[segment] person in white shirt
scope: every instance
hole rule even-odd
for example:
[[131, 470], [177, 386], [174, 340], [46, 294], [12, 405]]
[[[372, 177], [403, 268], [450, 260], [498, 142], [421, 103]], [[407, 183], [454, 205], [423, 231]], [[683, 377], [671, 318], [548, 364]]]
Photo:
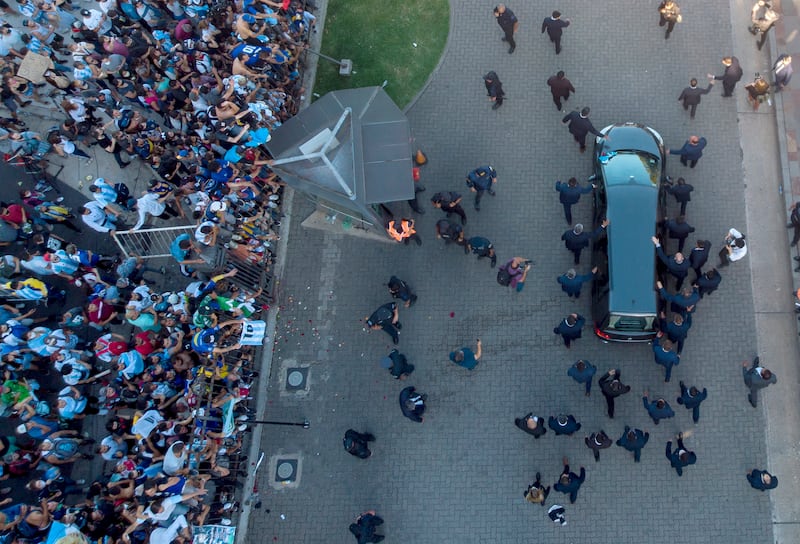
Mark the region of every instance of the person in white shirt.
[[731, 228], [725, 238], [724, 246], [719, 253], [720, 261], [719, 267], [723, 267], [728, 266], [732, 262], [742, 259], [747, 253], [747, 248], [744, 235], [735, 228]]
[[163, 219], [179, 216], [179, 212], [165, 202], [170, 195], [166, 195], [162, 198], [156, 193], [150, 193], [148, 192], [138, 199], [136, 206], [139, 218], [136, 224], [131, 230], [138, 230], [144, 225], [148, 214]]
[[95, 231], [103, 233], [109, 232], [114, 235], [118, 227], [116, 225], [118, 213], [114, 210], [97, 202], [91, 201], [77, 208], [83, 222]]

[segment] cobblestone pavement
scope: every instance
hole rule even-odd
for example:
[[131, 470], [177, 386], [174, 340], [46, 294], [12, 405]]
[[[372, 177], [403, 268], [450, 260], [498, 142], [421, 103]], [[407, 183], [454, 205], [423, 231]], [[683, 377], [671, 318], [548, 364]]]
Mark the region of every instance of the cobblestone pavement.
[[[657, 24], [656, 2], [566, 2], [545, 5], [509, 4], [521, 20], [516, 53], [509, 56], [487, 2], [463, 0], [453, 7], [452, 33], [445, 59], [426, 91], [408, 112], [416, 142], [431, 158], [422, 175], [428, 196], [439, 189], [465, 192], [464, 173], [481, 164], [492, 163], [500, 174], [496, 197], [485, 196], [480, 214], [468, 207], [468, 235], [483, 235], [495, 241], [500, 263], [518, 254], [537, 262], [522, 294], [499, 287], [488, 264], [435, 241], [432, 230], [441, 213], [428, 206], [417, 222], [425, 242], [421, 248], [366, 242], [348, 236], [305, 230], [298, 225], [313, 207], [301, 198], [295, 200], [269, 393], [269, 420], [311, 420], [311, 428], [267, 427], [263, 439], [267, 456], [300, 456], [298, 486], [270, 486], [275, 474], [266, 470], [260, 480], [265, 507], [254, 515], [249, 529], [263, 541], [316, 543], [350, 542], [347, 526], [359, 512], [374, 507], [386, 520], [387, 542], [448, 542], [487, 543], [579, 541], [589, 535], [597, 542], [642, 543], [679, 537], [686, 542], [771, 542], [769, 497], [751, 489], [743, 475], [766, 462], [763, 413], [748, 406], [739, 364], [756, 353], [755, 332], [745, 324], [754, 311], [748, 264], [738, 263], [724, 270], [723, 289], [701, 301], [682, 359], [669, 384], [663, 384], [663, 370], [654, 364], [649, 346], [602, 344], [587, 330], [571, 351], [566, 350], [551, 330], [571, 310], [589, 316], [589, 296], [571, 302], [554, 281], [573, 261], [558, 238], [566, 227], [553, 183], [574, 176], [584, 180], [591, 172], [590, 154], [581, 155], [550, 100], [545, 80], [562, 68], [578, 90], [568, 107], [591, 106], [595, 127], [630, 120], [656, 127], [670, 147], [679, 147], [691, 133], [708, 138], [707, 152], [693, 171], [669, 159], [667, 172], [696, 186], [687, 219], [717, 250], [729, 226], [747, 228], [736, 103], [722, 98], [719, 84], [704, 99], [693, 122], [675, 99], [691, 77], [721, 72], [720, 57], [733, 53], [729, 8], [719, 3], [695, 3], [684, 8], [684, 19], [667, 42]], [[401, 349], [418, 368], [407, 382], [395, 382], [377, 361], [393, 347], [382, 332], [365, 333], [363, 318], [389, 298], [383, 285], [393, 273], [412, 283], [420, 298], [414, 308], [401, 310]], [[525, 503], [523, 492], [538, 470], [549, 485], [556, 481], [565, 454], [575, 469], [585, 465], [588, 475], [574, 506], [553, 490], [547, 504], [566, 504], [568, 526], [552, 525], [544, 509]], [[565, 372], [578, 357], [592, 361], [600, 372], [617, 366], [633, 391], [618, 402], [616, 420], [608, 420], [599, 389], [587, 398]], [[626, 423], [652, 433], [639, 465], [615, 445], [595, 463], [582, 438], [602, 428], [616, 441]], [[572, 412], [584, 426], [574, 437], [554, 437], [552, 431], [538, 441], [514, 428], [513, 419], [530, 411], [542, 416]], [[679, 479], [664, 456], [665, 444], [677, 431], [696, 430], [686, 443], [699, 458]], [[429, 395], [425, 424], [414, 424], [401, 416], [396, 396], [408, 384]], [[340, 439], [350, 426], [377, 435], [373, 457], [363, 462], [344, 453]], [[698, 426], [691, 423], [690, 412], [675, 403], [679, 380], [709, 388]], [[538, 26], [554, 7], [572, 20], [558, 58]], [[654, 427], [640, 403], [644, 388], [670, 399], [677, 416]], [[477, 336], [484, 340], [484, 357], [472, 374], [446, 361], [449, 350], [473, 343]], [[508, 100], [499, 111], [491, 111], [480, 76], [494, 69], [504, 82]], [[308, 366], [308, 392], [287, 393], [282, 385], [288, 367]], [[576, 221], [590, 222], [591, 198], [585, 197], [574, 211]], [[669, 199], [670, 215], [678, 213], [674, 200]]]

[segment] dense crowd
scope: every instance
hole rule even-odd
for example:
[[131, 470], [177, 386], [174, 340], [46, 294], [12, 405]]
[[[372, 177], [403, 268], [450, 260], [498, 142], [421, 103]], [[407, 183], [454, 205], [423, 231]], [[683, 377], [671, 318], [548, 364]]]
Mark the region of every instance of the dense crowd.
[[[120, 169], [139, 159], [152, 169], [152, 179], [140, 193], [106, 175], [90, 184], [91, 201], [71, 209], [46, 180], [21, 190], [18, 198], [0, 203], [1, 280], [0, 335], [3, 381], [0, 397], [4, 418], [17, 426], [15, 436], [0, 437], [0, 478], [10, 485], [0, 489], [0, 542], [41, 542], [57, 527], [82, 542], [191, 542], [193, 528], [207, 523], [230, 525], [236, 509], [235, 489], [243, 472], [242, 440], [246, 434], [255, 349], [265, 341], [263, 290], [237, 280], [236, 261], [269, 268], [273, 257], [283, 184], [270, 169], [270, 158], [262, 146], [276, 127], [296, 113], [303, 98], [299, 59], [316, 19], [299, 0], [216, 3], [203, 0], [105, 0], [82, 7], [69, 1], [19, 0], [16, 10], [0, 2], [8, 18], [0, 23], [0, 99], [11, 116], [0, 121], [0, 139], [7, 140], [9, 160], [44, 173], [51, 153], [88, 160], [101, 149], [113, 155]], [[93, 230], [101, 238], [121, 230], [146, 229], [153, 216], [172, 225], [194, 225], [174, 238], [169, 249], [184, 281], [166, 280], [167, 266], [155, 267], [141, 256], [106, 255], [91, 251], [80, 234]], [[63, 110], [63, 121], [44, 134], [26, 130], [26, 109], [49, 98]], [[47, 57], [42, 83], [19, 76], [21, 62], [31, 52]], [[96, 458], [105, 462], [103, 474], [92, 482], [71, 478], [74, 463]], [[107, 432], [97, 437], [86, 431], [100, 417]]]

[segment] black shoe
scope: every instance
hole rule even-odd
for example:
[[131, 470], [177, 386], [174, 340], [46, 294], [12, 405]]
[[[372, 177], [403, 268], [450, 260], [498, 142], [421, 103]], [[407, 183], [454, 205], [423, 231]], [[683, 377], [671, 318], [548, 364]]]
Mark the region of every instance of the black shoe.
[[507, 41], [506, 37], [502, 37], [501, 40], [501, 41], [505, 42]]
[[800, 262], [800, 256], [796, 256], [792, 258], [795, 259], [793, 260]]
[[509, 54], [513, 54], [515, 50], [515, 47], [511, 47], [508, 52]]
[[419, 247], [420, 246], [422, 245], [422, 241], [420, 237], [416, 237], [415, 240], [415, 241]]
[[490, 267], [493, 268], [496, 266], [496, 258], [492, 258], [491, 262], [490, 263]]
[[488, 192], [491, 196], [496, 196], [496, 191], [490, 189], [486, 191]]
[[499, 108], [503, 104], [496, 102], [495, 103], [492, 107], [493, 110], [495, 110]]
[[394, 324], [394, 325], [397, 330], [402, 330], [402, 324], [399, 322], [398, 322]]
[[480, 211], [481, 207], [477, 204], [476, 203], [474, 207], [476, 211]]

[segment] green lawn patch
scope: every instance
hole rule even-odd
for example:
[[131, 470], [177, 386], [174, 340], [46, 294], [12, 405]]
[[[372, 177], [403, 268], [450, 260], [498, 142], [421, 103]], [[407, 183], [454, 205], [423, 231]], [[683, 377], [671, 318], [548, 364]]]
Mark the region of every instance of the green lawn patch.
[[449, 30], [449, 0], [329, 0], [322, 43], [322, 53], [338, 59], [346, 58], [353, 60], [353, 75], [339, 76], [339, 66], [320, 57], [313, 91], [321, 96], [332, 90], [380, 85], [386, 80], [388, 84], [385, 90], [401, 109], [419, 92], [441, 57]]

